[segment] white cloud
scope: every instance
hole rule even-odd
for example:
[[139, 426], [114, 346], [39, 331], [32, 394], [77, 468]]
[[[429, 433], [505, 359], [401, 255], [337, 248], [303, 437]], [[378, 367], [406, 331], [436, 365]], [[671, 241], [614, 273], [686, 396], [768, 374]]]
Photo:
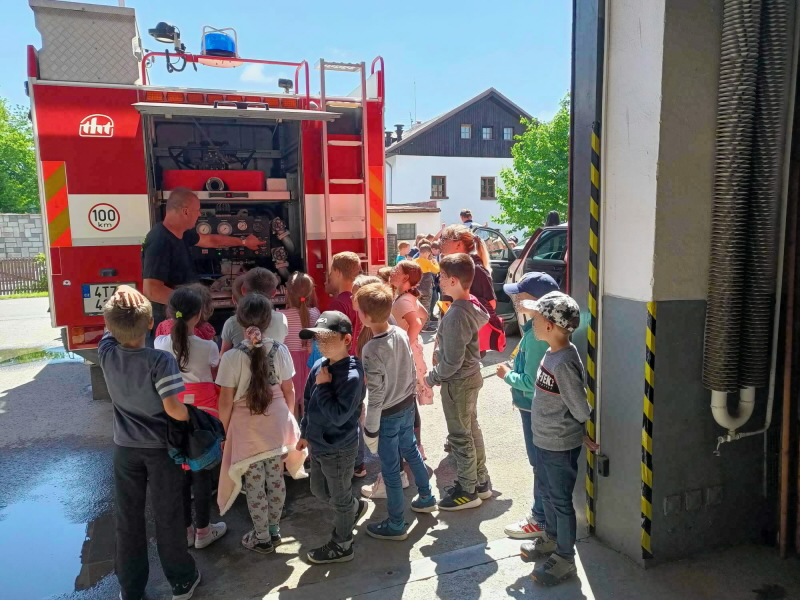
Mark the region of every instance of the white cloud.
[[277, 84], [277, 77], [267, 76], [264, 72], [264, 65], [262, 64], [250, 63], [245, 66], [239, 79], [244, 82], [251, 82], [269, 84]]

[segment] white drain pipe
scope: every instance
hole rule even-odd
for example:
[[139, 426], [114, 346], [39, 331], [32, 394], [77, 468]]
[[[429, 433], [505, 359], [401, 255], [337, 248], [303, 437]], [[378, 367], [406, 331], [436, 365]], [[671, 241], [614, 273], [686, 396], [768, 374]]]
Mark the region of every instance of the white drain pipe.
[[726, 441], [731, 441], [739, 437], [736, 430], [745, 425], [752, 415], [755, 405], [755, 388], [749, 387], [739, 391], [738, 414], [735, 418], [729, 413], [727, 403], [728, 392], [711, 391], [711, 408], [715, 421], [722, 427], [728, 430], [728, 435]]

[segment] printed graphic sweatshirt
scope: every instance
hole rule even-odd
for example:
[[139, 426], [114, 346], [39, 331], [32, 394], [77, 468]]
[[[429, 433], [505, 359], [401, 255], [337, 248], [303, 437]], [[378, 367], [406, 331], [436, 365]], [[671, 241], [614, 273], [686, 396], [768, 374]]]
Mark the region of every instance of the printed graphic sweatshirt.
[[566, 451], [579, 447], [583, 444], [584, 430], [583, 424], [587, 421], [590, 415], [590, 408], [587, 398], [584, 381], [585, 374], [582, 362], [575, 346], [571, 342], [569, 346], [556, 352], [547, 351], [539, 366], [537, 373], [536, 386], [531, 411], [533, 442], [537, 447], [552, 451]]

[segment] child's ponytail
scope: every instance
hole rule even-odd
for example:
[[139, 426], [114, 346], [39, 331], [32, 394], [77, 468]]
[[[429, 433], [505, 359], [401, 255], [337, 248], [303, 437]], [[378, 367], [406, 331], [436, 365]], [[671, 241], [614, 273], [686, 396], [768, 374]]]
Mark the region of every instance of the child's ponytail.
[[259, 294], [248, 294], [238, 303], [236, 315], [237, 319], [252, 347], [248, 352], [250, 360], [250, 381], [246, 396], [246, 403], [251, 415], [265, 414], [273, 399], [270, 381], [270, 366], [268, 358], [268, 348], [265, 348], [262, 339], [262, 331], [268, 327], [272, 316], [272, 304], [267, 298]]
[[399, 262], [395, 268], [399, 269], [403, 274], [408, 277], [408, 282], [411, 288], [405, 291], [418, 299], [422, 295], [418, 288], [420, 282], [422, 278], [422, 270], [419, 264], [412, 260], [404, 260]]
[[188, 337], [194, 333], [189, 331], [188, 322], [198, 316], [204, 307], [202, 297], [198, 291], [189, 287], [183, 287], [175, 290], [169, 298], [169, 313], [175, 321], [170, 334], [173, 350], [181, 372], [186, 372], [189, 359], [189, 342]]
[[[286, 285], [286, 289], [287, 307], [297, 309], [300, 317], [301, 327], [305, 329], [312, 326], [309, 308], [316, 307], [316, 297], [314, 281], [309, 274], [301, 272], [295, 272], [290, 277]], [[302, 346], [307, 346], [309, 342], [305, 339]]]

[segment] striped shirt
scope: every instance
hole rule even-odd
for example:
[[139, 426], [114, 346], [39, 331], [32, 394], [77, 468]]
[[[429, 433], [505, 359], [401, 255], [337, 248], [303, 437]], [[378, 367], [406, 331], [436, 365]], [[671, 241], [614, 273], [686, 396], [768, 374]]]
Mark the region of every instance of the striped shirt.
[[98, 345], [99, 360], [112, 401], [113, 415], [114, 443], [120, 446], [138, 448], [167, 448], [167, 415], [163, 406], [163, 400], [184, 391], [185, 387], [175, 358], [166, 352], [148, 348], [128, 348], [120, 345], [110, 333], [106, 333]]
[[[299, 337], [299, 333], [302, 327], [299, 310], [296, 308], [288, 308], [280, 311], [286, 318], [288, 326], [288, 332], [283, 343], [288, 348], [290, 352], [299, 352], [304, 350], [302, 343]], [[320, 314], [319, 308], [309, 308], [309, 327], [313, 327]]]

